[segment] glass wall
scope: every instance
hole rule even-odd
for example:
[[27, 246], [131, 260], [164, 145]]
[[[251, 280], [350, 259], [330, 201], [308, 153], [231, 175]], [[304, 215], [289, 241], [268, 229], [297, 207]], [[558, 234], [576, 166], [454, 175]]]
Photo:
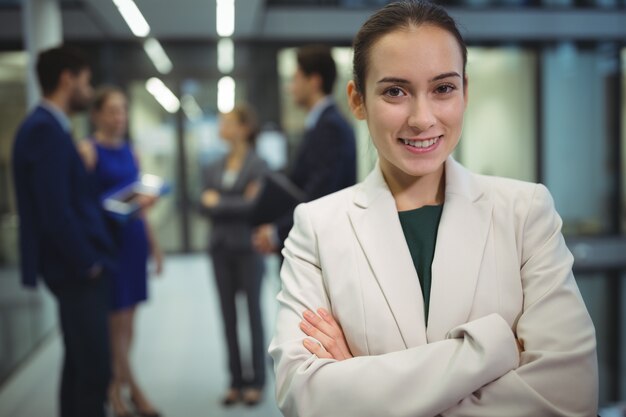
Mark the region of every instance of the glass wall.
[[179, 212], [180, 193], [185, 190], [178, 182], [177, 169], [178, 165], [177, 126], [176, 116], [165, 111], [150, 93], [146, 90], [144, 81], [138, 81], [130, 84], [129, 89], [129, 132], [132, 143], [137, 153], [142, 173], [156, 175], [162, 178], [171, 185], [171, 191], [162, 198], [148, 213], [149, 222], [158, 241], [164, 251], [181, 251], [183, 237]]
[[619, 89], [615, 75], [617, 68], [616, 54], [611, 44], [600, 44], [584, 48], [574, 43], [561, 43], [543, 49], [542, 77], [543, 137], [545, 183], [551, 191], [564, 222], [564, 234], [593, 234], [612, 233], [614, 186], [618, 168], [612, 162], [615, 139], [613, 109], [617, 104], [611, 97]]
[[536, 150], [537, 123], [536, 118], [536, 54], [532, 51], [513, 47], [503, 48], [491, 48], [471, 47], [468, 51], [468, 105], [465, 116], [463, 135], [455, 155], [464, 165], [477, 173], [502, 176], [536, 182], [537, 163]]
[[21, 287], [18, 269], [18, 220], [11, 175], [11, 154], [15, 132], [19, 124], [26, 114], [26, 93], [25, 80], [26, 54], [20, 52], [0, 53], [0, 384], [20, 362], [24, 360], [54, 327], [57, 319], [53, 299], [41, 284], [36, 290], [27, 290]]

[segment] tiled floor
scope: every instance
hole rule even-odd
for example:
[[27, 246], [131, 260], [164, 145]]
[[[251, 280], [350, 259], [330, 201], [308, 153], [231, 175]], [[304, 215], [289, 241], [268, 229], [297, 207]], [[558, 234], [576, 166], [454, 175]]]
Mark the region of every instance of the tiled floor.
[[[185, 256], [170, 256], [167, 260], [164, 276], [150, 280], [150, 301], [140, 307], [136, 324], [136, 340], [132, 358], [138, 379], [165, 417], [203, 417], [242, 416], [277, 417], [281, 415], [275, 405], [273, 377], [268, 360], [268, 382], [263, 403], [253, 408], [240, 405], [225, 409], [218, 404], [227, 384], [226, 355], [217, 297], [208, 259], [202, 255]], [[56, 395], [61, 356], [60, 340], [56, 332], [43, 345], [0, 389], [0, 417], [56, 417]], [[275, 295], [279, 287], [276, 258], [269, 258], [262, 295], [267, 345], [271, 337], [276, 309]], [[243, 321], [240, 331], [243, 346], [249, 346], [247, 323]], [[239, 305], [245, 309], [245, 302]]]

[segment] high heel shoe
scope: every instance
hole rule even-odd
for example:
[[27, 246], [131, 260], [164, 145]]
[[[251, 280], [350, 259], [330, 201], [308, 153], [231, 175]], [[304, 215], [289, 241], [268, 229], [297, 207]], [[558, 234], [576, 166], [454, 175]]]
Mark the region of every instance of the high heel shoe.
[[233, 405], [240, 400], [240, 392], [238, 389], [234, 388], [230, 388], [222, 399], [221, 404], [225, 406], [229, 406]]
[[246, 405], [251, 406], [257, 405], [262, 399], [262, 390], [259, 388], [249, 388], [244, 392], [243, 396], [243, 400]]

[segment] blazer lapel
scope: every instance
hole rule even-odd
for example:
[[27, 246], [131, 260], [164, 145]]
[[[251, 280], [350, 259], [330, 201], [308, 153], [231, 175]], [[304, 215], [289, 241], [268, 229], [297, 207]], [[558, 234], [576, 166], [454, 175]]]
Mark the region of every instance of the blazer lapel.
[[244, 190], [248, 180], [249, 176], [249, 172], [251, 168], [252, 159], [253, 155], [253, 151], [249, 150], [247, 153], [236, 180], [233, 189], [240, 190]]
[[483, 191], [468, 171], [450, 157], [446, 163], [446, 187], [444, 207], [440, 223], [432, 267], [432, 280], [429, 317], [427, 332], [429, 341], [443, 340], [449, 330], [467, 321], [473, 304], [475, 289], [491, 222], [492, 202], [484, 196]]
[[426, 340], [423, 297], [418, 278], [400, 223], [395, 202], [377, 165], [365, 181], [357, 186], [355, 193], [354, 204], [348, 212], [355, 233], [368, 261], [379, 286], [385, 297], [407, 348], [424, 344]]

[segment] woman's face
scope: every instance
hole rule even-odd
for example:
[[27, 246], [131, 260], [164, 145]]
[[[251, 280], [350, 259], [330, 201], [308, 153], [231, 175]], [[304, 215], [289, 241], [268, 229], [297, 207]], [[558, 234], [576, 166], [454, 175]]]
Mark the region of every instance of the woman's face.
[[120, 137], [126, 133], [128, 117], [127, 102], [125, 96], [122, 94], [117, 92], [113, 92], [106, 98], [100, 110], [96, 111], [94, 120], [98, 129], [103, 131], [109, 135]]
[[367, 74], [365, 80], [365, 99], [356, 91], [354, 83], [348, 84], [348, 93], [352, 110], [357, 118], [366, 120], [373, 141], [378, 151], [381, 168], [386, 175], [391, 175], [399, 179], [442, 174], [444, 162], [457, 145], [462, 131], [463, 116], [467, 101], [467, 84], [463, 74], [463, 63], [461, 51], [455, 37], [447, 31], [431, 25], [413, 26], [384, 35], [374, 43], [370, 51]]
[[231, 145], [235, 143], [240, 141], [244, 141], [247, 133], [245, 126], [241, 124], [236, 114], [232, 112], [230, 113], [222, 114], [220, 117], [219, 130], [219, 134], [221, 138], [222, 138]]

